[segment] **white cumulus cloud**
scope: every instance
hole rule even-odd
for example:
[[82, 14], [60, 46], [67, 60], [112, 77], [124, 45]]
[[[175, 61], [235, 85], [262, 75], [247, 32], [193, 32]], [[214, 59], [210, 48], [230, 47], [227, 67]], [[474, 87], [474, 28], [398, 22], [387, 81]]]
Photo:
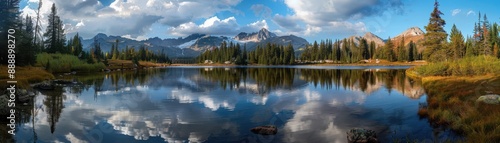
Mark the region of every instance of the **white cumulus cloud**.
[[293, 12], [293, 14], [284, 16], [277, 14], [273, 17], [273, 21], [282, 28], [286, 29], [288, 33], [306, 36], [312, 36], [318, 33], [339, 33], [344, 36], [363, 33], [367, 31], [367, 28], [364, 22], [361, 22], [364, 18], [383, 15], [388, 12], [395, 14], [403, 13], [403, 2], [400, 0], [392, 0], [388, 1], [378, 0], [367, 0], [363, 1], [345, 0], [331, 0], [327, 1], [319, 0], [284, 0], [284, 2]]
[[262, 28], [268, 28], [267, 22], [264, 20], [258, 21], [242, 26], [239, 25], [235, 17], [231, 17], [224, 19], [220, 19], [216, 16], [209, 18], [203, 23], [199, 25], [193, 22], [190, 22], [179, 25], [180, 26], [170, 28], [169, 30], [171, 34], [179, 36], [186, 36], [190, 34], [196, 33], [214, 35], [229, 35], [231, 36], [236, 34], [239, 32], [254, 32], [259, 30]]
[[[44, 0], [43, 5], [40, 12], [42, 20], [42, 28], [47, 27], [47, 18], [53, 2], [57, 8], [57, 12], [67, 27], [66, 33], [71, 36], [77, 32], [85, 38], [89, 38], [98, 33], [105, 33], [111, 35], [128, 35], [133, 38], [144, 36], [149, 32], [151, 27], [154, 23], [158, 23], [166, 27], [178, 27], [182, 24], [187, 24], [199, 19], [207, 19], [220, 12], [227, 11], [234, 13], [239, 13], [234, 7], [242, 1], [240, 0], [217, 0], [209, 1], [203, 0], [175, 1], [153, 0], [115, 0], [108, 6], [103, 5], [99, 0]], [[38, 6], [32, 6], [23, 8], [23, 15], [27, 14], [34, 16], [36, 9], [32, 8]], [[29, 4], [38, 4], [38, 0], [29, 0]], [[164, 32], [168, 32], [166, 29]]]

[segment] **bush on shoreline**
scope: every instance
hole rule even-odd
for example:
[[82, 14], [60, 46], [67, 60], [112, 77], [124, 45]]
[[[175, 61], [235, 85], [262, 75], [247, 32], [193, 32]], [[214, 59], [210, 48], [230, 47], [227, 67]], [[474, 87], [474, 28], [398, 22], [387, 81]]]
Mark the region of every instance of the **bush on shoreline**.
[[89, 64], [86, 62], [81, 60], [77, 57], [73, 55], [56, 53], [56, 54], [41, 53], [37, 55], [36, 66], [38, 66], [45, 67], [47, 71], [49, 71], [55, 73], [65, 73], [74, 71], [81, 72], [89, 72], [100, 71], [101, 69], [105, 69], [106, 67], [103, 63], [99, 63]]
[[478, 56], [474, 57], [469, 57], [450, 62], [445, 62], [431, 63], [427, 65], [421, 66], [414, 69], [420, 76], [478, 76], [485, 75], [489, 74], [500, 75], [500, 60], [495, 57], [487, 56]]

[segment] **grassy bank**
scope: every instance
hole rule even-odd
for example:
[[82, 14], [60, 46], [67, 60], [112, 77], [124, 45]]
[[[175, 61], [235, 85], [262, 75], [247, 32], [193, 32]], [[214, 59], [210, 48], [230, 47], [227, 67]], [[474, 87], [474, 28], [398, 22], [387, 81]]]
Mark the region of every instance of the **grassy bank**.
[[37, 61], [36, 66], [45, 67], [49, 72], [56, 73], [66, 73], [74, 71], [88, 73], [101, 71], [105, 69], [115, 70], [118, 69], [131, 69], [136, 68], [153, 67], [166, 66], [167, 64], [154, 63], [152, 62], [139, 61], [139, 65], [136, 66], [132, 61], [128, 60], [108, 60], [108, 65], [105, 65], [103, 62], [90, 64], [85, 61], [81, 60], [77, 57], [73, 55], [63, 54], [54, 54], [42, 53], [37, 55]]
[[406, 75], [413, 78], [420, 78], [428, 96], [427, 101], [428, 105], [427, 110], [421, 110], [418, 114], [424, 117], [428, 117], [432, 123], [447, 126], [454, 130], [464, 134], [467, 142], [500, 142], [500, 105], [492, 105], [476, 102], [479, 96], [487, 94], [500, 94], [500, 60], [493, 57], [478, 56], [480, 57], [474, 57], [466, 58], [451, 62], [432, 63], [428, 65], [413, 67], [406, 71]]
[[111, 70], [124, 69], [128, 69], [150, 67], [160, 67], [167, 66], [170, 64], [160, 63], [149, 62], [143, 61], [139, 61], [139, 64], [137, 68], [134, 63], [132, 61], [128, 60], [110, 60], [109, 59], [107, 68]]
[[500, 60], [495, 57], [487, 56], [478, 56], [476, 57], [472, 57], [464, 58], [459, 60], [447, 62], [432, 63], [425, 65], [412, 69], [421, 76], [472, 76], [495, 75], [500, 75]]
[[427, 117], [433, 122], [441, 125], [445, 125], [454, 130], [462, 132], [465, 136], [468, 142], [500, 142], [500, 105], [492, 105], [476, 102], [479, 96], [486, 94], [500, 94], [500, 76], [484, 76], [480, 77], [425, 77], [421, 79], [428, 96], [427, 100], [428, 104]]
[[[47, 79], [54, 79], [53, 75], [42, 68], [40, 67], [16, 67], [16, 70], [15, 79], [18, 83], [17, 84], [18, 87], [25, 88], [29, 88], [29, 84], [43, 81]], [[7, 69], [8, 71], [7, 66], [0, 66], [0, 88], [4, 89], [7, 85], [6, 86], [6, 81], [10, 80], [8, 76]]]
[[45, 67], [47, 71], [54, 73], [66, 73], [74, 71], [81, 72], [96, 72], [106, 68], [106, 67], [103, 63], [99, 63], [89, 64], [86, 62], [73, 55], [63, 54], [54, 54], [42, 53], [37, 55], [36, 66], [43, 67]]

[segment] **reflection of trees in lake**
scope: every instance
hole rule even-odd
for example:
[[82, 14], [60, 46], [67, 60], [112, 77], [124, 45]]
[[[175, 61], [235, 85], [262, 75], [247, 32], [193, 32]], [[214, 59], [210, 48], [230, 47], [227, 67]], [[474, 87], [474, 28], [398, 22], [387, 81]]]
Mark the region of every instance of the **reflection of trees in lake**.
[[266, 89], [287, 88], [291, 88], [297, 80], [293, 79], [299, 76], [299, 80], [306, 81], [315, 86], [320, 86], [327, 89], [336, 89], [341, 88], [353, 90], [360, 90], [366, 93], [370, 93], [378, 89], [383, 85], [390, 92], [395, 89], [407, 96], [411, 98], [418, 98], [424, 94], [422, 87], [414, 81], [406, 77], [405, 70], [371, 70], [373, 69], [365, 70], [325, 69], [306, 69], [284, 68], [218, 68], [211, 69], [200, 69], [200, 74], [207, 79], [213, 82], [218, 82], [225, 90], [228, 86], [231, 90], [235, 87], [239, 87], [241, 83], [245, 84], [249, 81], [254, 81], [260, 87], [262, 86]]
[[61, 114], [64, 107], [63, 100], [67, 97], [62, 93], [64, 92], [62, 88], [56, 88], [55, 90], [51, 91], [46, 91], [42, 92], [45, 96], [43, 103], [45, 106], [45, 111], [46, 111], [48, 115], [47, 120], [48, 121], [50, 125], [51, 133], [54, 133], [56, 124], [59, 120]]
[[118, 72], [114, 72], [98, 74], [86, 75], [78, 76], [74, 77], [79, 81], [83, 83], [83, 87], [81, 86], [75, 86], [70, 88], [70, 93], [80, 93], [84, 90], [89, 90], [91, 86], [95, 89], [95, 96], [97, 96], [97, 93], [101, 91], [112, 90], [117, 91], [123, 88], [132, 86], [143, 85], [158, 85], [164, 79], [164, 75], [169, 69], [152, 69], [150, 70], [126, 71]]
[[249, 78], [254, 81], [259, 85], [263, 85], [268, 88], [288, 87], [292, 86], [295, 73], [295, 69], [278, 68], [274, 69], [268, 68], [247, 68], [249, 69], [241, 68], [232, 68], [228, 69], [220, 68], [215, 68], [211, 69], [200, 69], [200, 74], [210, 81], [215, 82], [219, 82], [220, 86], [226, 89], [226, 87], [239, 87], [241, 82], [245, 83]]
[[[352, 69], [307, 69], [285, 68], [201, 68], [197, 69], [183, 68], [175, 69], [158, 69], [134, 71], [115, 72], [109, 73], [83, 76], [78, 78], [87, 85], [94, 86], [96, 97], [98, 92], [112, 90], [117, 91], [124, 88], [139, 85], [146, 85], [153, 88], [157, 88], [169, 84], [177, 84], [177, 86], [187, 83], [188, 88], [195, 88], [201, 90], [205, 88], [214, 88], [207, 84], [215, 82], [224, 89], [235, 90], [250, 89], [257, 94], [263, 94], [268, 93], [272, 90], [280, 88], [283, 89], [292, 89], [303, 85], [308, 82], [314, 86], [329, 89], [337, 89], [341, 88], [362, 91], [369, 94], [384, 86], [389, 92], [396, 90], [411, 98], [417, 99], [424, 94], [423, 89], [420, 84], [406, 77], [404, 70]], [[182, 76], [184, 78], [181, 84], [174, 82], [172, 78], [179, 80]], [[169, 76], [170, 72], [176, 76]], [[80, 90], [71, 90], [75, 92]]]

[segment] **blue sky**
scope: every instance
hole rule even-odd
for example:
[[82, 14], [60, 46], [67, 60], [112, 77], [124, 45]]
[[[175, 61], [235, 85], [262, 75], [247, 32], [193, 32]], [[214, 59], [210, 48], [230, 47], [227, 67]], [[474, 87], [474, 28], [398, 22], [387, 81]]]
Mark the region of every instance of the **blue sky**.
[[[72, 36], [77, 32], [85, 38], [90, 38], [99, 33], [129, 37], [133, 39], [146, 39], [151, 37], [170, 38], [184, 37], [194, 33], [201, 33], [215, 35], [233, 36], [241, 32], [255, 32], [262, 28], [266, 28], [279, 35], [287, 35], [292, 34], [306, 38], [310, 42], [315, 40], [345, 38], [354, 35], [363, 35], [367, 32], [371, 32], [383, 38], [393, 37], [411, 27], [418, 27], [425, 31], [424, 26], [428, 24], [429, 15], [433, 8], [434, 0], [335, 0], [186, 0], [54, 0], [44, 0], [41, 11], [46, 20], [46, 16], [50, 11], [51, 4], [55, 3], [58, 9], [58, 13], [65, 23], [67, 35]], [[478, 13], [487, 14], [490, 23], [500, 22], [500, 14], [497, 9], [500, 1], [488, 0], [479, 2], [463, 0], [446, 1], [441, 0], [439, 9], [444, 13], [443, 17], [447, 23], [445, 29], [449, 32], [454, 23], [466, 35], [471, 35], [474, 23], [478, 18]], [[23, 0], [20, 5], [23, 14], [34, 15], [38, 4], [38, 0]], [[42, 21], [43, 25], [46, 21]]]

